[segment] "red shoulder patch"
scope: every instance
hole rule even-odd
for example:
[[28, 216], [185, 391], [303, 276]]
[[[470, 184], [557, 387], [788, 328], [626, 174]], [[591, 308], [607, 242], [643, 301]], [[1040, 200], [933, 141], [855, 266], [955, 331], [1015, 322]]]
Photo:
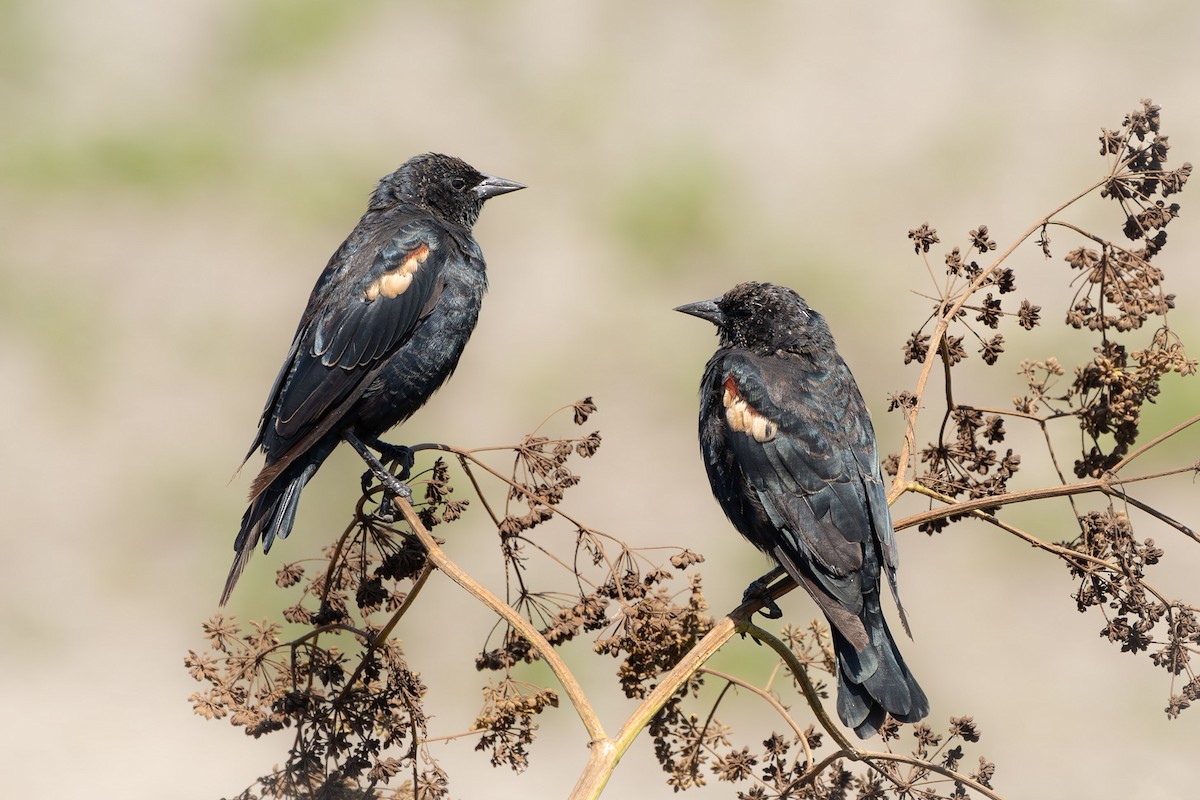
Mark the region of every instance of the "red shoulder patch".
[[732, 430], [743, 433], [750, 436], [760, 443], [772, 440], [777, 432], [777, 426], [749, 404], [742, 395], [734, 377], [730, 374], [724, 382], [723, 404], [727, 423]]
[[373, 301], [379, 297], [394, 298], [405, 292], [412, 283], [413, 276], [428, 257], [430, 251], [428, 246], [422, 243], [405, 256], [399, 267], [384, 273], [369, 284], [363, 291], [364, 298], [368, 301]]

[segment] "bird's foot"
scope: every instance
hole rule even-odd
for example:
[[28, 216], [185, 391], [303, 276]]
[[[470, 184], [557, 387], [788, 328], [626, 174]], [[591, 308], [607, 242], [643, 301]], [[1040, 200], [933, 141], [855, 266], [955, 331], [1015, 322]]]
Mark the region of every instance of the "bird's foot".
[[[393, 519], [396, 515], [392, 505], [392, 500], [399, 495], [407, 501], [411, 501], [412, 495], [411, 488], [406, 482], [415, 463], [415, 455], [412, 449], [403, 445], [396, 445], [384, 442], [379, 439], [374, 439], [368, 445], [380, 453], [380, 461], [396, 479], [398, 484], [385, 487], [384, 495], [380, 503], [379, 514], [386, 519]], [[403, 487], [403, 492], [396, 491], [396, 487]]]
[[389, 524], [395, 521], [400, 515], [393, 502], [396, 497], [402, 497], [407, 501], [411, 501], [411, 488], [406, 484], [400, 483], [399, 487], [405, 490], [403, 493], [394, 491], [392, 488], [385, 486], [378, 508], [375, 515], [380, 521]]
[[412, 488], [388, 471], [382, 477], [373, 470], [368, 470], [362, 477], [364, 487], [369, 487], [373, 477], [379, 480], [384, 489], [377, 512], [378, 517], [384, 522], [393, 522], [398, 514], [393, 504], [393, 500], [398, 497], [411, 503], [412, 497]]
[[366, 444], [380, 453], [380, 462], [395, 469], [389, 470], [402, 482], [408, 479], [415, 464], [415, 455], [412, 448], [402, 445], [396, 445], [384, 442], [378, 439], [374, 439]]
[[414, 459], [411, 448], [386, 444], [373, 439], [372, 445], [379, 449], [387, 462], [397, 464], [400, 468], [400, 475], [394, 474], [384, 464], [367, 446], [352, 433], [347, 432], [342, 436], [359, 454], [370, 468], [363, 475], [361, 480], [364, 493], [369, 491], [372, 479], [377, 480], [384, 487], [384, 496], [380, 504], [380, 514], [391, 515], [391, 499], [398, 497], [411, 502], [412, 490], [404, 481], [410, 474]]
[[743, 602], [755, 602], [761, 605], [759, 612], [767, 619], [778, 619], [782, 617], [783, 613], [770, 593], [771, 583], [770, 577], [773, 573], [755, 580], [748, 586], [743, 594]]

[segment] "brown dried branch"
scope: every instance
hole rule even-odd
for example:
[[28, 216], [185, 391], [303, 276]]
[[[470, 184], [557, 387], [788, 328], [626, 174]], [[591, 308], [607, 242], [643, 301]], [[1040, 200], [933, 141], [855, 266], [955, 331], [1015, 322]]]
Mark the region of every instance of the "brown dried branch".
[[448, 557], [424, 526], [409, 503], [401, 498], [395, 501], [405, 520], [427, 550], [430, 563], [501, 618], [533, 645], [560, 683], [592, 739], [599, 740], [607, 738], [603, 727], [584, 691], [570, 669], [542, 634], [534, 628], [526, 619], [480, 584]]

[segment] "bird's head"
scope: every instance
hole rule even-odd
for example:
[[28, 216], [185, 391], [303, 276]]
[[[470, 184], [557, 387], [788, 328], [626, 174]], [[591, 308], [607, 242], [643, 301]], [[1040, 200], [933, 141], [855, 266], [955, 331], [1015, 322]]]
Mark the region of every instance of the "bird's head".
[[737, 285], [720, 297], [681, 306], [674, 309], [709, 321], [718, 327], [721, 346], [730, 346], [765, 352], [832, 347], [832, 339], [823, 317], [809, 307], [802, 297], [791, 289], [770, 283], [746, 282]]
[[457, 157], [433, 153], [426, 153], [412, 158], [390, 175], [382, 179], [371, 200], [371, 209], [383, 208], [398, 203], [415, 203], [430, 209], [444, 219], [471, 228], [479, 217], [484, 201], [492, 197], [525, 188], [522, 183], [482, 173]]

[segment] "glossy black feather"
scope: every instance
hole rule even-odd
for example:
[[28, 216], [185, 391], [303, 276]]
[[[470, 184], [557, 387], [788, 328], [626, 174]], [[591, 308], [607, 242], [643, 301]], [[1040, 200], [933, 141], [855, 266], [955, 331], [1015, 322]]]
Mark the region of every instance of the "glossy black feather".
[[427, 154], [413, 158], [379, 183], [361, 220], [330, 260], [311, 293], [283, 365], [271, 389], [249, 455], [261, 447], [266, 462], [252, 485], [250, 502], [234, 545], [236, 556], [220, 602], [225, 602], [259, 540], [266, 552], [276, 538], [286, 538], [295, 520], [301, 490], [347, 432], [369, 443], [416, 412], [453, 372], [475, 325], [487, 283], [484, 258], [470, 231], [487, 198], [524, 187], [514, 182], [485, 175], [455, 157]]
[[677, 309], [716, 323], [721, 345], [707, 365], [701, 385], [700, 446], [714, 494], [734, 526], [757, 547], [772, 556], [816, 601], [830, 621], [838, 663], [838, 710], [842, 720], [864, 738], [875, 733], [888, 712], [901, 721], [915, 721], [929, 713], [926, 697], [903, 661], [885, 621], [880, 602], [881, 577], [887, 577], [904, 625], [908, 629], [896, 588], [897, 549], [869, 413], [848, 367], [837, 352], [825, 321], [792, 290], [768, 284], [742, 283], [720, 298]]

